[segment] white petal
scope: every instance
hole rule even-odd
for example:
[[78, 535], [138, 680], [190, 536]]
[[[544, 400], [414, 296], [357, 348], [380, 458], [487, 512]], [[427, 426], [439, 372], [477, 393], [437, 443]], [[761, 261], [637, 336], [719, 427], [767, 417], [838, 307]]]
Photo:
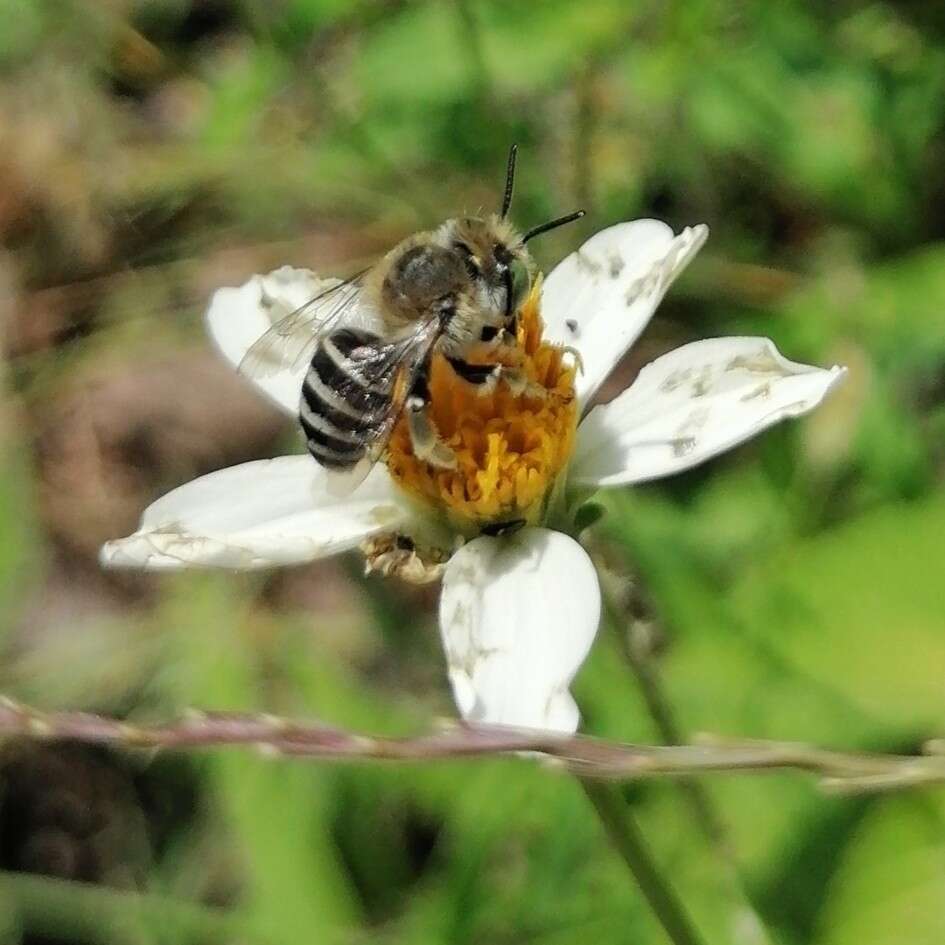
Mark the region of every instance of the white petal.
[[247, 570], [304, 562], [350, 549], [368, 537], [396, 526], [406, 515], [385, 467], [379, 465], [355, 492], [341, 501], [328, 492], [325, 471], [308, 454], [247, 463], [203, 476], [168, 493], [145, 510], [138, 531], [126, 538], [106, 543], [99, 558], [104, 566], [171, 570], [192, 567], [208, 567]]
[[546, 337], [555, 342], [575, 347], [580, 353], [585, 368], [575, 383], [581, 401], [587, 403], [645, 327], [671, 284], [696, 254], [707, 238], [708, 228], [703, 225], [687, 228], [675, 237], [670, 227], [660, 221], [644, 219], [615, 225], [598, 233], [560, 263], [545, 280], [542, 298], [542, 312], [546, 325]]
[[632, 386], [608, 404], [594, 408], [579, 427], [570, 481], [596, 487], [628, 484], [665, 476], [698, 464], [742, 442], [784, 418], [802, 415], [817, 406], [846, 371], [838, 366], [827, 370], [786, 360], [766, 338], [734, 337], [697, 341], [670, 352], [644, 368]]
[[[311, 271], [285, 266], [266, 275], [254, 275], [239, 288], [221, 288], [213, 294], [206, 316], [208, 329], [219, 350], [235, 367], [239, 367], [249, 348], [274, 324], [338, 281], [334, 279], [321, 280]], [[297, 415], [300, 392], [307, 364], [292, 369], [286, 368], [267, 377], [251, 379], [263, 393], [289, 414]]]
[[446, 566], [440, 608], [440, 627], [455, 699], [462, 716], [468, 720], [569, 732], [576, 731], [580, 713], [567, 688], [587, 654], [597, 630], [600, 616], [600, 593], [595, 567], [582, 547], [567, 535], [543, 529], [527, 528], [510, 537], [478, 537], [457, 551]]

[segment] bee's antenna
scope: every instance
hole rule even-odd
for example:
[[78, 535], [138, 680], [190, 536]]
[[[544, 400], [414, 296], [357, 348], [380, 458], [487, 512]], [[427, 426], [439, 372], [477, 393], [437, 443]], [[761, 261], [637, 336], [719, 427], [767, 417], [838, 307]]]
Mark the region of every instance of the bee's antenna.
[[507, 171], [504, 195], [501, 212], [501, 217], [504, 219], [507, 215], [511, 204], [513, 193], [517, 151], [517, 144], [513, 144], [510, 149], [507, 166]]
[[534, 237], [566, 224], [577, 220], [585, 216], [585, 210], [579, 210], [532, 228], [525, 233], [520, 240], [524, 244]]

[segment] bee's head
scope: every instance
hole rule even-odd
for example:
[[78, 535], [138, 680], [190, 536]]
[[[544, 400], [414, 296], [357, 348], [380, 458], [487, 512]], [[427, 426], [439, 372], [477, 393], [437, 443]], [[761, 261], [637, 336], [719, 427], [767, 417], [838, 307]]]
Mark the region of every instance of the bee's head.
[[517, 310], [530, 290], [535, 266], [526, 245], [530, 239], [549, 230], [582, 217], [585, 211], [580, 210], [532, 228], [520, 235], [507, 220], [513, 194], [517, 147], [513, 145], [509, 154], [504, 196], [500, 213], [481, 218], [465, 217], [448, 221], [438, 233], [442, 245], [457, 255], [470, 279], [468, 287], [471, 300], [485, 322], [483, 341], [504, 327], [512, 328]]
[[510, 321], [530, 289], [534, 270], [534, 263], [520, 235], [503, 219], [495, 214], [485, 218], [462, 218], [450, 221], [444, 228], [449, 248], [459, 256], [470, 280], [469, 289], [472, 299], [488, 321], [498, 327]]
[[552, 229], [583, 217], [585, 212], [579, 210], [531, 228], [523, 234], [516, 232], [507, 221], [514, 191], [517, 145], [513, 144], [509, 153], [504, 194], [500, 213], [484, 219], [464, 219], [456, 222], [458, 233], [453, 235], [454, 246], [466, 259], [466, 266], [471, 278], [481, 281], [492, 297], [504, 295], [506, 321], [510, 321], [529, 291], [534, 266], [526, 246], [529, 240]]

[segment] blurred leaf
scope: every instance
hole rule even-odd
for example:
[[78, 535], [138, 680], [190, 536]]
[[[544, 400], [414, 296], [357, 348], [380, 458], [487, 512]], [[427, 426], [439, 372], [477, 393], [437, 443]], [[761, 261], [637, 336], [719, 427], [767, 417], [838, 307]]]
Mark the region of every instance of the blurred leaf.
[[[896, 508], [881, 508], [843, 527], [806, 539], [784, 535], [757, 543], [732, 576], [718, 573], [692, 537], [713, 521], [725, 534], [726, 520], [712, 504], [704, 509], [715, 517], [702, 521], [702, 507], [675, 509], [646, 487], [627, 494], [604, 497], [611, 510], [611, 536], [624, 545], [642, 576], [671, 642], [662, 661], [670, 700], [686, 730], [807, 741], [838, 747], [903, 748], [941, 732], [945, 719], [941, 672], [945, 662], [945, 591], [934, 566], [930, 568], [945, 520], [945, 502], [930, 499]], [[798, 822], [816, 822], [819, 836], [833, 835], [838, 844], [851, 825], [842, 802], [833, 802], [831, 819], [810, 784], [794, 776], [763, 780], [719, 779], [711, 786], [742, 862], [763, 889], [772, 874], [793, 883], [778, 871], [793, 861], [801, 865]], [[808, 913], [794, 916], [795, 924], [812, 923], [816, 902], [807, 902]], [[631, 738], [638, 722], [626, 722]]]
[[870, 350], [884, 368], [898, 366], [915, 351], [945, 352], [945, 319], [941, 316], [945, 303], [945, 246], [933, 244], [897, 259], [864, 270], [841, 266], [828, 272], [788, 300], [782, 312], [797, 334], [814, 349], [841, 332], [856, 338]]
[[[454, 99], [469, 90], [470, 77], [467, 58], [461, 44], [462, 36], [460, 22], [451, 3], [421, 3], [411, 5], [396, 18], [382, 25], [365, 39], [357, 59], [353, 82], [369, 96], [368, 107], [387, 109], [390, 117], [420, 113], [432, 105]], [[409, 62], [414, 67], [404, 68]]]
[[[19, 403], [8, 399], [0, 408], [0, 616], [0, 643], [10, 630], [19, 605], [38, 579], [41, 562], [39, 551], [39, 537], [36, 533], [31, 463], [24, 438], [19, 433], [17, 420], [21, 418]], [[0, 369], [0, 381], [4, 375]]]
[[[331, 772], [325, 768], [231, 753], [219, 753], [205, 760], [208, 782], [241, 846], [247, 873], [247, 906], [252, 926], [268, 938], [279, 928], [294, 939], [316, 929], [329, 941], [348, 927], [354, 917], [353, 901], [333, 845], [327, 820]], [[171, 602], [165, 614], [168, 636], [178, 649], [180, 662], [171, 682], [178, 704], [245, 710], [259, 704], [262, 681], [245, 608], [226, 589], [226, 583], [213, 579], [191, 579], [180, 582], [181, 595]]]
[[877, 724], [873, 738], [900, 732], [932, 733], [945, 724], [945, 703], [942, 691], [942, 671], [945, 666], [945, 635], [941, 634], [945, 610], [945, 585], [929, 562], [934, 562], [945, 522], [945, 500], [931, 499], [904, 505], [881, 508], [848, 525], [795, 545], [745, 573], [731, 593], [732, 611], [754, 637], [770, 639], [787, 663], [846, 698]]
[[937, 945], [945, 939], [945, 914], [941, 907], [945, 897], [945, 821], [940, 802], [934, 797], [893, 797], [875, 808], [859, 826], [843, 853], [842, 862], [830, 885], [830, 895], [813, 942], [817, 945], [896, 945], [907, 942], [911, 945]]

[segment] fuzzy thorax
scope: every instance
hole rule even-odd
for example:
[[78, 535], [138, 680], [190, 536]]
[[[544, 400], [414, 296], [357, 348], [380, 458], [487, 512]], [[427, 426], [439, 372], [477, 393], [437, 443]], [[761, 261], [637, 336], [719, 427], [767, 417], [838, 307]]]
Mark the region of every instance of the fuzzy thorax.
[[459, 529], [470, 533], [490, 524], [523, 520], [533, 524], [541, 519], [555, 483], [571, 457], [577, 418], [574, 378], [575, 368], [564, 349], [542, 340], [543, 325], [540, 315], [540, 285], [534, 287], [518, 313], [517, 344], [470, 361], [484, 363], [500, 361], [528, 379], [525, 392], [515, 392], [501, 379], [486, 392], [460, 378], [441, 354], [434, 355], [430, 377], [430, 413], [441, 439], [456, 453], [456, 469], [438, 469], [415, 457], [405, 418], [399, 420], [388, 445], [387, 464], [393, 477], [405, 491], [445, 515]]

